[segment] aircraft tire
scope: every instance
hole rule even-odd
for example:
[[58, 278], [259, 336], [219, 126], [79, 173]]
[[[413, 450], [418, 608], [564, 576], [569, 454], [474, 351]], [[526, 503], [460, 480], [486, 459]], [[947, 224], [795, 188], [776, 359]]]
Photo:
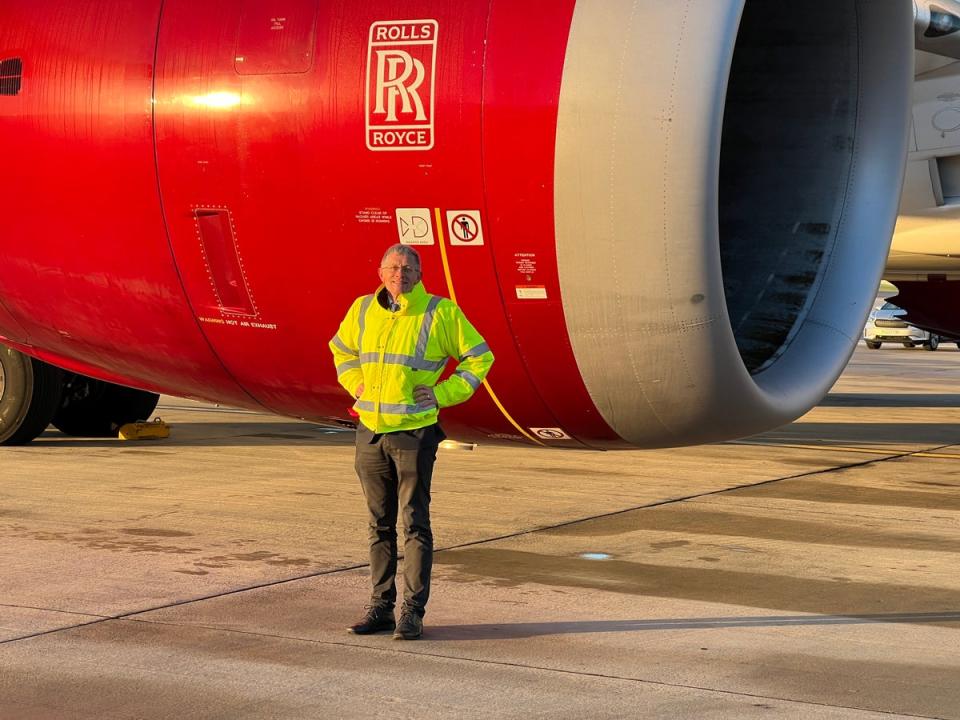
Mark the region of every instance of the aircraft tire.
[[65, 434], [78, 437], [116, 437], [120, 427], [128, 423], [145, 421], [155, 409], [159, 399], [157, 394], [118, 385], [80, 375], [71, 374], [65, 382], [61, 403], [51, 423]]
[[21, 445], [29, 443], [43, 432], [49, 424], [60, 403], [64, 375], [63, 370], [6, 347], [0, 347], [0, 436], [0, 445]]

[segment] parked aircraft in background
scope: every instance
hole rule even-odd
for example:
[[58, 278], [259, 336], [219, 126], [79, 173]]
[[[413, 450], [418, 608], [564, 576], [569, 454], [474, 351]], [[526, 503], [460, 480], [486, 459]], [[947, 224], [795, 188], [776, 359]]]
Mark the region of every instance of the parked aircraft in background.
[[665, 446], [745, 436], [790, 421], [817, 403], [838, 377], [857, 342], [883, 269], [898, 205], [908, 139], [914, 46], [956, 56], [956, 3], [859, 0], [686, 0], [682, 2], [615, 0], [429, 0], [349, 2], [345, 0], [35, 0], [0, 5], [0, 153], [6, 170], [0, 226], [0, 336], [0, 442], [27, 442], [53, 420], [68, 433], [101, 433], [150, 411], [158, 391], [317, 420], [348, 421], [347, 398], [338, 384], [325, 346], [351, 299], [372, 289], [383, 248], [399, 239], [422, 252], [426, 289], [457, 299], [495, 350], [496, 368], [471, 404], [443, 412], [453, 436], [567, 447]]
[[960, 183], [960, 64], [953, 59], [921, 54], [917, 61], [917, 75], [914, 88], [913, 131], [900, 212], [884, 277], [895, 284], [899, 294], [890, 300], [907, 311], [907, 317], [912, 324], [943, 336], [960, 337]]

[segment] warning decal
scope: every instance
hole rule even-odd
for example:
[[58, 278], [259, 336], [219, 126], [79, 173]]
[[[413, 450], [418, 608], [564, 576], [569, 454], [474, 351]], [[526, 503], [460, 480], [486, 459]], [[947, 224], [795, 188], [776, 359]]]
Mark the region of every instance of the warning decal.
[[432, 223], [430, 217], [430, 210], [426, 208], [397, 208], [396, 213], [398, 233], [400, 242], [406, 245], [434, 245], [435, 241]]
[[530, 286], [516, 286], [516, 295], [518, 299], [547, 299], [547, 290], [545, 286]]
[[560, 428], [530, 428], [530, 431], [538, 438], [546, 440], [570, 440], [572, 439], [565, 431]]
[[484, 241], [480, 214], [480, 210], [456, 210], [446, 212], [447, 222], [447, 227], [450, 237], [451, 245], [457, 246], [476, 245], [483, 245]]

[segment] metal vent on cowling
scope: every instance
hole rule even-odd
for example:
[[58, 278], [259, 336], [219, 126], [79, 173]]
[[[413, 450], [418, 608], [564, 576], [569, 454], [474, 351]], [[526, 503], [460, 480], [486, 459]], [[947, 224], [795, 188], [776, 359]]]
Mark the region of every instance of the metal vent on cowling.
[[0, 96], [11, 96], [19, 94], [21, 88], [22, 72], [22, 60], [19, 58], [8, 59], [0, 60]]

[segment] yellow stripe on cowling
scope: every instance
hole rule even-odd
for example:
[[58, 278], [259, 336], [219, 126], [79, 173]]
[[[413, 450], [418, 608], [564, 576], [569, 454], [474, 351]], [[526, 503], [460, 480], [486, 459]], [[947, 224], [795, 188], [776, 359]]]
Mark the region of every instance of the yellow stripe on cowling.
[[[455, 303], [457, 302], [445, 246], [445, 225], [442, 220], [440, 208], [435, 208], [435, 215], [436, 225], [439, 236], [439, 244], [442, 263], [448, 291], [451, 300]], [[525, 437], [536, 444], [546, 446], [527, 432], [517, 423], [507, 411], [496, 395], [488, 381], [484, 379], [482, 383], [495, 405], [512, 426]]]
[[435, 214], [436, 224], [439, 236], [439, 245], [444, 273], [450, 299], [457, 304], [457, 300], [453, 284], [450, 269], [445, 247], [445, 240], [444, 225], [441, 219], [441, 210], [435, 207]]

